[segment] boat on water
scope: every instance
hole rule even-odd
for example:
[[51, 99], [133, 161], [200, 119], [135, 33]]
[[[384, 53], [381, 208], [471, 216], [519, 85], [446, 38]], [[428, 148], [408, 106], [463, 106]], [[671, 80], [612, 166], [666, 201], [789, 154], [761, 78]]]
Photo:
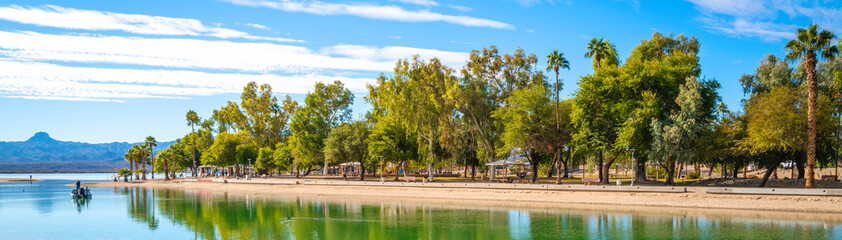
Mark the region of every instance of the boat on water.
[[71, 191], [71, 197], [75, 199], [84, 198], [84, 199], [91, 198], [92, 196], [91, 192], [90, 194], [90, 189], [86, 187], [87, 188], [77, 188]]

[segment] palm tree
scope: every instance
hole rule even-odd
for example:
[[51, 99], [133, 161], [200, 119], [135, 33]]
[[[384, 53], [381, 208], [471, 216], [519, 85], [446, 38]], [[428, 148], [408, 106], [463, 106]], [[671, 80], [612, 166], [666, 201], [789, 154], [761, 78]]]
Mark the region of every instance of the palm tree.
[[141, 173], [142, 179], [143, 180], [147, 180], [146, 175], [146, 166], [149, 161], [148, 157], [146, 150], [146, 146], [144, 145], [135, 145], [137, 153], [137, 158], [141, 165], [142, 169]]
[[586, 59], [592, 57], [596, 67], [597, 68], [601, 67], [601, 60], [606, 57], [612, 54], [611, 44], [605, 39], [601, 39], [593, 38], [587, 45], [587, 51], [585, 55]]
[[130, 177], [132, 172], [134, 172], [134, 167], [133, 165], [135, 161], [134, 160], [135, 158], [133, 150], [135, 148], [129, 148], [124, 155], [124, 159], [129, 163], [130, 172], [129, 173], [129, 177]]
[[818, 32], [818, 27], [814, 24], [807, 29], [799, 28], [797, 31], [797, 37], [786, 44], [785, 48], [787, 53], [785, 60], [792, 62], [796, 61], [800, 59], [807, 72], [808, 94], [807, 133], [807, 178], [805, 188], [813, 188], [815, 160], [816, 154], [816, 123], [817, 101], [817, 76], [816, 72], [817, 58], [817, 51], [823, 59], [833, 59], [839, 52], [837, 46], [832, 45], [831, 41], [836, 37], [831, 31], [825, 30]]
[[[560, 53], [557, 48], [556, 50], [548, 54], [547, 59], [547, 71], [554, 71], [556, 76], [555, 88], [556, 102], [556, 109], [555, 109], [557, 124], [557, 134], [561, 134], [560, 128], [559, 105], [559, 92], [561, 89], [561, 84], [558, 77], [560, 69], [565, 69], [570, 70], [569, 63], [567, 59], [565, 58], [563, 53]], [[560, 146], [556, 146], [556, 166], [560, 160]], [[556, 185], [560, 183], [560, 172], [557, 173]]]
[[154, 179], [154, 156], [153, 147], [157, 147], [157, 143], [158, 143], [154, 137], [150, 136], [148, 136], [145, 140], [145, 146], [148, 148], [150, 156], [151, 162], [150, 160], [152, 170], [151, 174], [151, 178]]
[[197, 171], [195, 152], [195, 126], [199, 124], [201, 121], [196, 112], [192, 110], [189, 110], [186, 116], [187, 124], [191, 126], [191, 130], [193, 134], [193, 138], [191, 142], [192, 144], [192, 158], [193, 162], [192, 171], [192, 176], [195, 177], [197, 176]]

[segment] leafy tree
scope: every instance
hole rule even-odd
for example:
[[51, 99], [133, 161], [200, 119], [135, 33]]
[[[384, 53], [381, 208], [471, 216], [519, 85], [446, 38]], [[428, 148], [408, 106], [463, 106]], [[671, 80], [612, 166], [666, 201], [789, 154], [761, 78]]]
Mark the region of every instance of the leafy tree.
[[328, 162], [323, 155], [324, 145], [324, 141], [331, 129], [341, 123], [349, 120], [351, 112], [350, 106], [353, 102], [353, 95], [340, 81], [336, 81], [332, 84], [317, 83], [314, 92], [308, 93], [305, 99], [305, 106], [295, 111], [290, 125], [290, 129], [292, 133], [292, 143], [294, 147], [295, 167], [307, 167], [308, 169], [305, 175], [308, 174], [312, 167], [320, 163], [324, 163], [324, 170], [327, 174]]
[[[369, 135], [367, 140], [368, 144], [368, 154], [373, 163], [383, 166], [385, 161], [392, 161], [398, 166], [403, 166], [405, 162], [418, 160], [418, 155], [419, 149], [417, 136], [413, 131], [400, 121], [388, 118], [384, 118], [377, 122]], [[398, 177], [396, 172], [395, 181]], [[380, 169], [381, 173], [384, 170]]]
[[818, 26], [815, 24], [806, 29], [800, 28], [797, 31], [797, 37], [786, 44], [787, 54], [785, 58], [788, 61], [794, 61], [802, 59], [801, 63], [805, 66], [807, 73], [808, 94], [807, 125], [807, 180], [805, 186], [807, 188], [813, 188], [814, 172], [814, 168], [816, 164], [816, 130], [817, 98], [817, 81], [816, 66], [818, 61], [817, 51], [821, 58], [828, 59], [834, 58], [839, 52], [838, 48], [831, 43], [835, 36], [831, 31], [825, 30], [818, 32]]
[[698, 121], [704, 118], [704, 110], [702, 104], [702, 99], [699, 82], [691, 76], [681, 87], [680, 92], [676, 101], [680, 107], [679, 111], [671, 114], [667, 120], [663, 121], [656, 119], [652, 119], [652, 134], [654, 138], [652, 142], [652, 147], [650, 153], [650, 158], [658, 160], [663, 168], [667, 170], [667, 175], [666, 184], [673, 184], [675, 166], [677, 159], [690, 159], [692, 152], [691, 150], [699, 133], [703, 128], [702, 123]]
[[290, 170], [293, 165], [294, 159], [293, 151], [294, 147], [291, 143], [278, 143], [272, 157], [273, 159], [273, 163], [276, 168], [280, 170]]
[[[137, 163], [137, 155], [136, 148], [132, 147], [133, 148], [128, 149], [124, 155], [124, 159], [129, 163], [130, 172], [132, 173], [136, 171], [135, 170]], [[136, 175], [134, 180], [138, 180]]]
[[759, 187], [764, 187], [768, 179], [786, 157], [791, 156], [796, 152], [803, 150], [806, 135], [800, 134], [806, 126], [806, 122], [803, 117], [804, 112], [798, 90], [788, 86], [779, 86], [771, 88], [768, 92], [759, 93], [753, 96], [746, 104], [747, 135], [742, 144], [752, 155], [765, 155], [769, 157], [760, 157], [759, 165], [768, 168]]
[[[198, 116], [195, 111], [191, 110], [189, 110], [186, 115], [187, 124], [192, 127], [191, 128], [191, 132], [195, 134], [195, 126], [201, 122], [200, 118]], [[192, 152], [192, 158], [193, 162], [192, 169], [192, 176], [194, 177], [198, 176], [196, 171], [197, 167], [196, 164], [195, 139], [193, 139]]]
[[538, 168], [543, 164], [551, 160], [551, 154], [556, 150], [559, 134], [553, 124], [553, 106], [550, 99], [552, 94], [548, 88], [541, 84], [534, 84], [526, 88], [515, 90], [509, 98], [508, 105], [494, 112], [494, 117], [502, 121], [505, 128], [503, 139], [507, 153], [513, 151], [524, 152], [532, 167], [532, 182], [536, 183], [538, 175]]
[[453, 113], [452, 105], [446, 99], [447, 90], [456, 80], [452, 73], [452, 69], [442, 64], [438, 59], [434, 58], [427, 62], [421, 60], [416, 56], [411, 60], [399, 60], [395, 68], [394, 77], [388, 78], [382, 75], [378, 78], [376, 87], [369, 86], [369, 96], [374, 106], [381, 109], [396, 119], [402, 119], [426, 142], [427, 154], [427, 169], [430, 181], [434, 181], [432, 167], [438, 157], [434, 152], [439, 137], [445, 123], [449, 120]]
[[237, 146], [236, 149], [236, 157], [235, 155], [236, 163], [235, 171], [239, 176], [241, 172], [240, 169], [240, 165], [251, 165], [257, 159], [259, 152], [259, 148], [252, 143], [245, 143]]
[[257, 157], [254, 163], [254, 168], [264, 175], [267, 171], [271, 175], [272, 170], [276, 169], [277, 167], [273, 158], [275, 150], [269, 147], [261, 147], [258, 152]]
[[203, 165], [211, 165], [223, 167], [227, 167], [231, 165], [237, 164], [237, 154], [238, 146], [244, 142], [245, 138], [242, 134], [230, 134], [226, 132], [218, 134], [215, 140], [206, 153], [201, 155], [201, 161]]
[[448, 94], [448, 99], [458, 112], [469, 120], [476, 137], [480, 151], [479, 155], [488, 162], [496, 161], [497, 146], [499, 146], [503, 128], [492, 116], [492, 112], [501, 107], [506, 105], [506, 100], [512, 91], [533, 83], [544, 83], [545, 79], [543, 73], [533, 67], [537, 64], [538, 58], [533, 54], [527, 54], [521, 48], [510, 54], [500, 55], [495, 45], [481, 50], [475, 50], [470, 53], [469, 60], [461, 71], [463, 76], [449, 87]]
[[342, 123], [337, 127], [332, 129], [325, 142], [324, 154], [327, 160], [335, 164], [345, 162], [359, 162], [361, 170], [360, 175], [360, 180], [364, 180], [366, 161], [368, 158], [368, 144], [366, 142], [369, 130], [366, 121], [356, 121], [351, 123]]
[[[643, 180], [642, 168], [648, 157], [648, 152], [652, 145], [652, 120], [665, 121], [671, 113], [679, 111], [679, 106], [675, 100], [679, 93], [679, 86], [683, 85], [689, 77], [698, 77], [701, 71], [697, 56], [699, 44], [695, 38], [689, 38], [682, 36], [664, 36], [656, 32], [651, 39], [642, 41], [633, 51], [624, 65], [617, 67], [601, 67], [593, 74], [581, 78], [574, 102], [572, 116], [576, 131], [573, 138], [577, 155], [588, 154], [595, 154], [602, 183], [608, 183], [608, 169], [620, 157], [628, 156], [628, 148], [637, 149], [635, 156], [639, 158], [638, 165], [633, 167], [636, 176]], [[719, 100], [716, 90], [720, 85], [712, 79], [699, 82], [702, 100], [703, 118], [696, 120], [706, 124], [713, 120], [714, 109]]]

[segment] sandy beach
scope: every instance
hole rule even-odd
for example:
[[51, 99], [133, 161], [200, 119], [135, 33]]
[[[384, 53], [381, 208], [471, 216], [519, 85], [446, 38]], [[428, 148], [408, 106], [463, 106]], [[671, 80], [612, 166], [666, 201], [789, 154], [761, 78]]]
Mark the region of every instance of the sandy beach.
[[22, 182], [37, 181], [41, 181], [41, 179], [20, 179], [9, 178], [5, 179], [0, 179], [0, 182]]
[[84, 186], [97, 187], [131, 187], [164, 188], [198, 191], [209, 193], [227, 193], [274, 197], [299, 195], [362, 199], [383, 199], [390, 198], [399, 201], [409, 200], [418, 201], [466, 201], [497, 205], [528, 204], [545, 206], [560, 205], [578, 205], [599, 208], [619, 208], [632, 209], [628, 207], [699, 209], [705, 211], [712, 210], [733, 210], [776, 211], [817, 214], [842, 213], [842, 197], [822, 196], [777, 196], [755, 195], [707, 194], [704, 187], [688, 187], [685, 193], [602, 192], [537, 190], [462, 188], [402, 187], [317, 185], [272, 184], [200, 182], [179, 180], [166, 181], [156, 180], [151, 181], [117, 182], [97, 182], [83, 183]]

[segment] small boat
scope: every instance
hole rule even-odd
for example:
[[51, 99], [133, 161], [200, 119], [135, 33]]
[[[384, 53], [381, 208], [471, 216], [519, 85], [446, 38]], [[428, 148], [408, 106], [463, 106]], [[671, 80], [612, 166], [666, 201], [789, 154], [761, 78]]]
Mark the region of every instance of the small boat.
[[75, 199], [82, 198], [90, 198], [92, 197], [92, 193], [91, 195], [89, 188], [78, 188], [71, 191], [71, 197]]

